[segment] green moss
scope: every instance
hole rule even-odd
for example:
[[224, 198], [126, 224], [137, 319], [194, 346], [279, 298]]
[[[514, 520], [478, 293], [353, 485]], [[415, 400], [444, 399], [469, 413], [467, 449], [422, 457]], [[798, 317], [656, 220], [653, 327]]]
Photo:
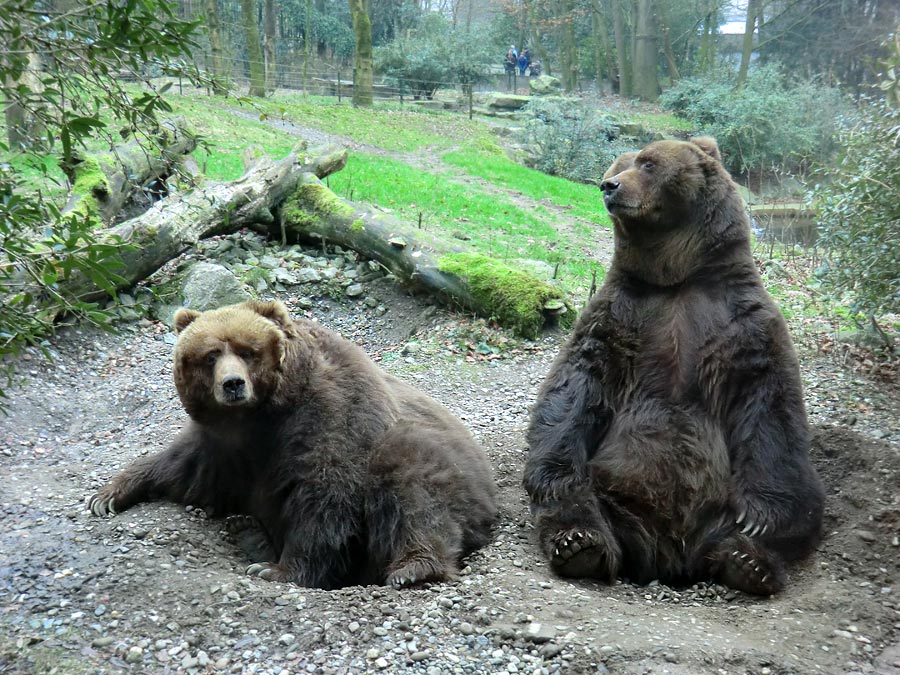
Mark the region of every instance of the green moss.
[[91, 215], [98, 216], [101, 208], [100, 199], [110, 193], [110, 188], [107, 178], [102, 170], [96, 157], [89, 155], [75, 167], [75, 178], [71, 193], [81, 196], [73, 212], [87, 216]]
[[490, 308], [494, 317], [500, 324], [511, 328], [526, 338], [533, 339], [537, 337], [547, 321], [543, 308], [549, 300], [562, 300], [568, 310], [559, 317], [560, 324], [567, 327], [574, 323], [575, 311], [558, 288], [524, 271], [513, 268], [499, 261], [483, 255], [466, 253], [442, 256], [438, 262], [440, 271], [465, 279], [476, 303], [483, 308]]
[[359, 232], [363, 231], [365, 227], [365, 223], [362, 218], [358, 218], [351, 224], [350, 229], [353, 232]]
[[[350, 218], [356, 211], [336, 195], [326, 186], [320, 183], [301, 184], [290, 198], [286, 199], [282, 208], [282, 217], [285, 222], [302, 229], [308, 229], [318, 223], [322, 217], [333, 215]], [[351, 227], [355, 227], [360, 220], [356, 220]]]

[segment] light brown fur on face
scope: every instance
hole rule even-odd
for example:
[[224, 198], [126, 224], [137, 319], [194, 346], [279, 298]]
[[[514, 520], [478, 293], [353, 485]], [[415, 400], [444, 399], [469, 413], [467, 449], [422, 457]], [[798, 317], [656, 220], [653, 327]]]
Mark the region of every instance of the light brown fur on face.
[[174, 323], [179, 337], [176, 344], [174, 378], [179, 395], [187, 411], [206, 411], [210, 406], [210, 391], [215, 402], [222, 407], [252, 407], [262, 398], [277, 388], [286, 347], [286, 334], [282, 326], [283, 317], [272, 302], [231, 306], [202, 313], [186, 309], [178, 310]]

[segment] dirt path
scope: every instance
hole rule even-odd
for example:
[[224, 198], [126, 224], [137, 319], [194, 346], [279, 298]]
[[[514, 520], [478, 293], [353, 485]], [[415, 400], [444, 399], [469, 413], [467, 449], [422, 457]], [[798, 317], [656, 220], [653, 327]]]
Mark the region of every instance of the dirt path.
[[[477, 192], [499, 197], [517, 208], [542, 218], [559, 231], [567, 233], [567, 238], [581, 242], [577, 245], [585, 258], [594, 261], [607, 268], [611, 260], [613, 247], [612, 231], [605, 227], [599, 227], [587, 220], [572, 216], [566, 208], [548, 199], [536, 200], [515, 190], [497, 186], [479, 177], [470, 175], [442, 160], [442, 154], [453, 152], [455, 148], [426, 147], [410, 152], [389, 150], [376, 146], [357, 142], [348, 137], [296, 124], [287, 119], [267, 118], [266, 124], [291, 136], [307, 140], [311, 147], [324, 144], [334, 144], [347, 148], [351, 152], [359, 152], [401, 161], [425, 173], [437, 174]], [[589, 241], [584, 241], [584, 236], [574, 236], [577, 223], [590, 229], [591, 237]], [[234, 114], [255, 121], [258, 116], [236, 107]]]
[[[448, 347], [480, 338], [452, 317], [386, 285], [379, 291], [390, 312], [379, 318], [361, 304], [322, 302], [314, 310], [320, 320], [381, 355], [384, 367], [425, 390], [461, 416], [488, 450], [501, 491], [502, 522], [491, 545], [471, 558], [459, 582], [400, 592], [375, 586], [327, 592], [253, 580], [243, 576], [249, 544], [228, 539], [221, 522], [169, 504], [146, 504], [109, 520], [89, 517], [82, 500], [140, 452], [162, 449], [184, 420], [170, 377], [171, 333], [158, 323], [130, 325], [118, 336], [69, 329], [55, 343], [57, 364], [22, 361], [26, 382], [13, 392], [11, 414], [0, 422], [0, 673], [428, 673], [900, 673], [898, 579], [900, 510], [899, 403], [893, 396], [863, 410], [856, 404], [878, 398], [879, 386], [846, 373], [828, 381], [831, 363], [804, 360], [814, 422], [845, 422], [816, 432], [815, 458], [828, 488], [827, 538], [812, 562], [794, 572], [787, 592], [764, 601], [704, 583], [689, 589], [566, 581], [554, 576], [537, 553], [520, 482], [528, 407], [560, 341], [558, 334], [500, 359], [470, 362], [448, 353]], [[418, 329], [422, 348], [414, 355], [400, 354], [409, 332]]]

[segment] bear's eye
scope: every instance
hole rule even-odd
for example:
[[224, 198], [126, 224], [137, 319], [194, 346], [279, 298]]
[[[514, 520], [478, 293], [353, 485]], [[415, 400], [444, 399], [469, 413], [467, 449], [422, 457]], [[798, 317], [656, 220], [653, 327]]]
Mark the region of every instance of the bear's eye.
[[218, 350], [215, 350], [208, 352], [205, 358], [207, 365], [214, 365], [219, 357], [220, 353]]
[[642, 169], [646, 170], [647, 171], [651, 171], [655, 166], [654, 162], [650, 160], [647, 160], [642, 163]]
[[255, 353], [251, 350], [247, 348], [237, 350], [237, 354], [241, 359], [246, 360], [250, 360], [255, 357]]

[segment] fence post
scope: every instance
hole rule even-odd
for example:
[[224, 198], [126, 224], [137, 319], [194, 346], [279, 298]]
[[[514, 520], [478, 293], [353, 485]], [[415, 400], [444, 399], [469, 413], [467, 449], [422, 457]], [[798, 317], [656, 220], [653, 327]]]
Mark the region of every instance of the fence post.
[[473, 120], [473, 83], [469, 82], [468, 85], [468, 116], [469, 120]]
[[340, 104], [342, 99], [341, 96], [341, 73], [340, 69], [338, 69], [337, 74], [337, 93], [338, 101]]

